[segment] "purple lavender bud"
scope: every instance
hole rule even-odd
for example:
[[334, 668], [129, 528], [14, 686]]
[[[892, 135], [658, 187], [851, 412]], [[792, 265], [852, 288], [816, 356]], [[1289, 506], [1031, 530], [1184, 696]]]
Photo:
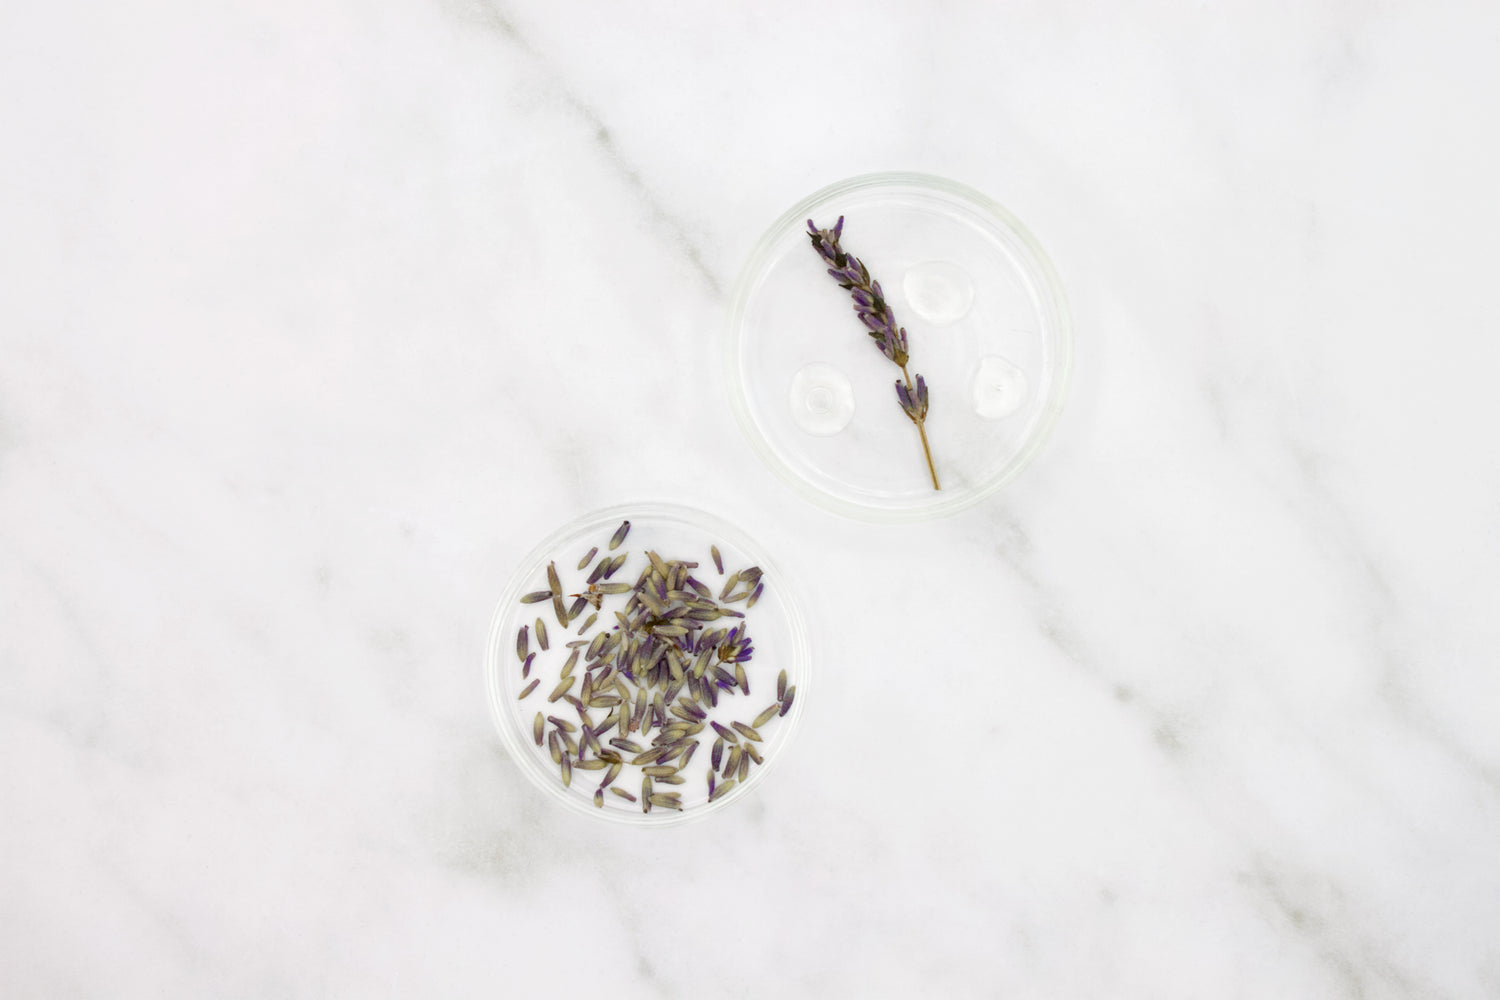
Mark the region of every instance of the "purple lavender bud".
[[844, 223], [844, 216], [841, 215], [838, 219], [833, 230], [833, 234], [835, 238], [838, 238], [841, 234]]
[[903, 382], [898, 380], [896, 386], [898, 401], [906, 415], [914, 422], [919, 422], [922, 418], [920, 402], [914, 398], [911, 392]]
[[895, 383], [898, 400], [904, 412], [915, 422], [919, 423], [925, 419], [928, 410], [926, 382], [920, 374], [916, 376], [916, 384], [914, 388], [909, 388], [903, 381], [899, 380]]

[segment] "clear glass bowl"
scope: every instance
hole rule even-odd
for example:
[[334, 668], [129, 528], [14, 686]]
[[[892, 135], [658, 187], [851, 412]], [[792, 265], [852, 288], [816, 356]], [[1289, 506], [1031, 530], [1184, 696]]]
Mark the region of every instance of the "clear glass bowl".
[[[739, 529], [698, 509], [661, 503], [637, 503], [595, 511], [561, 527], [532, 551], [513, 575], [495, 610], [487, 644], [484, 670], [491, 713], [505, 748], [521, 770], [544, 794], [568, 807], [605, 820], [645, 826], [671, 825], [704, 817], [750, 795], [775, 766], [795, 732], [805, 706], [811, 654], [803, 616], [789, 584], [762, 549]], [[625, 563], [606, 580], [634, 584], [648, 562], [647, 549], [666, 559], [699, 562], [691, 574], [718, 596], [728, 575], [753, 565], [762, 569], [763, 592], [750, 609], [741, 602], [729, 605], [745, 613], [744, 624], [753, 643], [753, 656], [743, 664], [750, 694], [721, 695], [707, 718], [729, 728], [733, 722], [749, 723], [776, 700], [778, 673], [784, 669], [795, 692], [789, 710], [759, 727], [761, 764], [751, 767], [746, 779], [709, 802], [707, 777], [715, 731], [705, 727], [681, 785], [656, 785], [655, 792], [680, 792], [682, 811], [656, 805], [650, 811], [607, 790], [599, 807], [593, 795], [607, 771], [574, 768], [567, 788], [546, 744], [534, 741], [535, 715], [556, 716], [581, 730], [580, 712], [566, 699], [548, 702], [570, 650], [565, 643], [619, 628], [612, 610], [623, 608], [629, 594], [603, 596], [597, 623], [581, 638], [578, 633], [594, 609], [588, 608], [564, 629], [558, 626], [551, 600], [523, 605], [522, 596], [549, 589], [547, 565], [554, 562], [565, 595], [583, 592], [592, 568], [602, 557], [628, 554]], [[642, 768], [626, 765], [612, 784], [641, 798]], [[527, 649], [536, 655], [525, 678], [516, 638], [522, 626], [528, 627]], [[570, 694], [578, 695], [588, 650], [581, 646]], [[612, 536], [625, 519], [632, 525], [623, 543], [614, 553], [607, 549]], [[549, 649], [541, 652], [535, 629], [539, 617], [547, 628]], [[725, 573], [716, 571], [709, 546], [718, 546]], [[578, 570], [579, 560], [594, 546], [599, 550], [589, 565]], [[705, 625], [707, 629], [732, 627], [740, 622], [727, 618]], [[628, 736], [642, 748], [650, 745], [653, 734]], [[604, 747], [620, 734], [615, 728], [599, 738]], [[526, 698], [519, 697], [532, 680], [540, 681]], [[596, 722], [602, 721], [607, 709], [590, 711]], [[546, 721], [547, 735], [556, 728]]]
[[[886, 173], [851, 178], [812, 194], [780, 217], [754, 248], [734, 288], [725, 343], [725, 368], [731, 402], [750, 443], [775, 473], [810, 500], [846, 515], [874, 521], [908, 521], [952, 514], [990, 496], [1018, 474], [1044, 444], [1064, 402], [1071, 363], [1071, 324], [1063, 290], [1046, 255], [1020, 222], [986, 196], [949, 180], [920, 174]], [[894, 383], [901, 371], [879, 353], [855, 314], [850, 295], [831, 278], [808, 240], [806, 222], [830, 229], [844, 215], [841, 245], [864, 263], [884, 292], [898, 324], [908, 330], [911, 374], [923, 374], [931, 392], [926, 427], [942, 489], [933, 491], [916, 429], [897, 404]]]

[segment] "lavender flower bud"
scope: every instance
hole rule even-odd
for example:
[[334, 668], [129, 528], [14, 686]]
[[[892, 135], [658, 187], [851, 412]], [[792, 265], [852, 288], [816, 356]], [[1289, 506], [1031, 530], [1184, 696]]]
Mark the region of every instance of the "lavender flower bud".
[[896, 380], [894, 384], [899, 403], [903, 410], [913, 419], [914, 403], [907, 387], [903, 380]]
[[898, 380], [895, 384], [899, 403], [906, 414], [915, 423], [920, 423], [925, 420], [928, 410], [928, 395], [926, 383], [920, 373], [916, 378], [915, 390], [909, 389], [904, 381]]
[[889, 336], [890, 348], [888, 355], [894, 363], [904, 367], [909, 359], [905, 328], [901, 328]]

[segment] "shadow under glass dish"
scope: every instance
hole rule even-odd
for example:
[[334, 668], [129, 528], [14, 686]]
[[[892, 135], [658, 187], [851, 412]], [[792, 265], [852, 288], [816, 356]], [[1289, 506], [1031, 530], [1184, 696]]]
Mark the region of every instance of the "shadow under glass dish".
[[[568, 807], [608, 821], [647, 826], [671, 825], [704, 817], [752, 794], [780, 759], [795, 732], [805, 704], [811, 654], [802, 611], [782, 573], [759, 544], [729, 523], [695, 508], [657, 503], [637, 503], [595, 511], [562, 527], [537, 546], [519, 566], [496, 607], [486, 648], [485, 679], [492, 717], [507, 752], [524, 774], [548, 797]], [[586, 591], [590, 567], [579, 568], [579, 559], [597, 546], [591, 567], [601, 558], [626, 554], [625, 563], [607, 580], [634, 584], [649, 562], [648, 549], [664, 559], [699, 562], [691, 572], [718, 597], [729, 575], [754, 565], [761, 568], [766, 589], [749, 610], [742, 602], [725, 605], [742, 611], [755, 650], [744, 666], [750, 694], [720, 695], [717, 707], [709, 709], [709, 719], [729, 727], [736, 721], [747, 724], [776, 700], [778, 675], [783, 669], [795, 694], [787, 711], [758, 728], [758, 751], [765, 762], [751, 767], [745, 780], [710, 802], [706, 777], [715, 731], [705, 727], [681, 785], [661, 785], [656, 791], [680, 793], [683, 811], [657, 806], [650, 811], [606, 789], [599, 807], [593, 801], [605, 772], [575, 768], [566, 787], [545, 743], [536, 744], [533, 727], [537, 714], [559, 718], [578, 728], [582, 720], [567, 700], [548, 701], [570, 651], [565, 644], [615, 629], [614, 609], [624, 607], [629, 595], [607, 595], [594, 625], [579, 636], [593, 610], [587, 609], [565, 629], [558, 626], [551, 601], [522, 604], [522, 595], [549, 589], [547, 565], [553, 562], [566, 595]], [[640, 799], [643, 773], [640, 766], [626, 766], [613, 784]], [[517, 632], [527, 626], [527, 650], [537, 654], [526, 677], [517, 650]], [[617, 550], [607, 548], [612, 536], [626, 519], [631, 527]], [[547, 632], [548, 650], [539, 651], [535, 622], [540, 617]], [[582, 651], [572, 673], [581, 680], [570, 691], [578, 695], [587, 656]], [[718, 572], [711, 558], [711, 546], [718, 547], [725, 571]], [[721, 618], [706, 627], [733, 627], [738, 620]], [[633, 733], [630, 738], [645, 748], [653, 738]], [[520, 695], [534, 679], [539, 682], [524, 699]], [[601, 736], [605, 744], [618, 730]], [[600, 721], [607, 712], [593, 712]]]
[[[1043, 445], [1063, 405], [1071, 363], [1071, 327], [1063, 291], [1043, 251], [1020, 223], [987, 197], [951, 181], [918, 174], [876, 174], [846, 180], [811, 195], [778, 219], [753, 250], [734, 289], [725, 344], [725, 370], [734, 412], [753, 447], [776, 473], [810, 500], [841, 513], [870, 520], [912, 520], [951, 514], [989, 496], [1020, 472]], [[849, 294], [831, 278], [807, 239], [806, 220], [828, 229], [843, 215], [842, 247], [862, 260], [884, 291], [898, 324], [909, 332], [911, 376], [922, 374], [931, 389], [927, 431], [943, 489], [932, 490], [916, 429], [898, 406], [894, 387], [901, 370], [881, 355], [854, 312]]]

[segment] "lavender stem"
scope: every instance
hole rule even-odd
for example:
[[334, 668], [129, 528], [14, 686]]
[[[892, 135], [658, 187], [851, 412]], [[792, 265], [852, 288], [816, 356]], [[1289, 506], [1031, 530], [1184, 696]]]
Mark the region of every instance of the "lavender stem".
[[828, 266], [828, 272], [844, 289], [850, 291], [856, 313], [882, 354], [901, 368], [904, 381], [895, 383], [898, 402], [917, 428], [934, 490], [941, 490], [925, 428], [925, 420], [928, 410], [927, 384], [919, 373], [914, 380], [907, 367], [909, 358], [906, 330], [897, 325], [878, 281], [873, 280], [864, 264], [840, 246], [840, 239], [845, 217], [840, 216], [833, 229], [819, 230], [812, 219], [808, 219], [808, 232], [814, 249]]

